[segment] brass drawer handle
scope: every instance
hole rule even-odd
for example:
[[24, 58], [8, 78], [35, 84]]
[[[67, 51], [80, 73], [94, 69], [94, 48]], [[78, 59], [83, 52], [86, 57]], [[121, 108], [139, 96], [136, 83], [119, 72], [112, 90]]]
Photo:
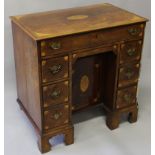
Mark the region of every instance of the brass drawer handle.
[[62, 48], [61, 47], [61, 46], [60, 42], [52, 42], [51, 44], [50, 42], [50, 47], [55, 50]]
[[58, 64], [59, 65], [55, 65], [49, 68], [50, 72], [54, 75], [58, 73], [62, 70], [62, 65]]
[[134, 48], [130, 49], [128, 49], [127, 52], [128, 56], [134, 56], [136, 51], [136, 49]]
[[58, 120], [62, 115], [62, 113], [61, 112], [57, 113], [59, 112], [55, 113], [52, 117], [53, 118], [56, 120]]
[[134, 75], [134, 71], [133, 70], [129, 68], [129, 70], [128, 68], [125, 74], [125, 75], [128, 79], [132, 79], [130, 78]]
[[57, 91], [53, 91], [51, 95], [52, 99], [56, 99], [60, 97], [61, 95], [61, 91], [59, 90]]
[[130, 101], [131, 103], [131, 95], [129, 94], [125, 94], [124, 96], [124, 100], [129, 103]]
[[132, 29], [128, 29], [128, 31], [130, 34], [130, 35], [134, 36], [139, 34], [141, 32], [135, 28], [130, 28]]

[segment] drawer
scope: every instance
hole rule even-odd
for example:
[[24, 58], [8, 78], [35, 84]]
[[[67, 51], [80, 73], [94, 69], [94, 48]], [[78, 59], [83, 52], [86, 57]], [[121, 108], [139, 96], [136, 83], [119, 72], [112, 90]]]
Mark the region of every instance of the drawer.
[[90, 47], [95, 47], [101, 45], [105, 42], [109, 42], [108, 43], [117, 41], [128, 40], [132, 40], [141, 39], [143, 38], [144, 30], [144, 24], [139, 24], [135, 25], [120, 27], [109, 29], [95, 31], [88, 33], [80, 34], [69, 36], [55, 38], [47, 40], [41, 41], [41, 55], [42, 57], [47, 56], [55, 55], [61, 52], [67, 52], [71, 51], [85, 48]]
[[146, 25], [142, 24], [136, 24], [138, 25], [133, 25], [121, 27], [114, 28], [106, 30], [102, 30], [95, 32], [92, 33], [91, 41], [91, 45], [94, 46], [102, 45], [104, 43], [109, 42], [107, 43], [121, 41], [135, 40], [142, 39], [144, 34], [144, 26]]
[[42, 81], [43, 83], [52, 81], [64, 78], [67, 78], [68, 76], [68, 64], [69, 66], [68, 60], [68, 56], [64, 56], [64, 57], [49, 59], [45, 60], [42, 61]]
[[88, 47], [90, 47], [91, 44], [90, 35], [91, 34], [88, 33], [84, 34], [70, 36], [54, 38], [49, 40], [42, 41], [41, 44], [41, 55], [42, 57], [47, 56], [56, 55], [57, 53], [64, 52], [68, 52], [74, 50], [80, 49]]
[[133, 86], [131, 87], [130, 87], [123, 89], [117, 91], [116, 108], [117, 107], [118, 109], [121, 108], [132, 105], [132, 104], [136, 104], [136, 98], [137, 90], [137, 86]]
[[69, 99], [68, 94], [69, 96], [68, 91], [69, 90], [68, 87], [69, 89], [68, 81], [63, 81], [65, 82], [62, 82], [46, 86], [43, 87], [43, 93], [44, 107], [49, 107], [47, 106], [53, 105], [57, 103], [61, 103], [68, 102], [68, 97]]
[[134, 41], [128, 42], [124, 44], [121, 45], [120, 60], [121, 65], [123, 63], [129, 62], [135, 60], [140, 60], [142, 47], [142, 41], [140, 40], [138, 41]]
[[120, 68], [119, 71], [119, 75], [118, 86], [120, 87], [128, 85], [138, 81], [139, 76], [139, 72], [140, 64], [130, 64], [126, 65]]
[[66, 105], [62, 104], [58, 104], [53, 106], [48, 110], [44, 111], [44, 129], [47, 130], [51, 128], [54, 128], [58, 126], [61, 126], [68, 123], [69, 121], [69, 105], [65, 104]]

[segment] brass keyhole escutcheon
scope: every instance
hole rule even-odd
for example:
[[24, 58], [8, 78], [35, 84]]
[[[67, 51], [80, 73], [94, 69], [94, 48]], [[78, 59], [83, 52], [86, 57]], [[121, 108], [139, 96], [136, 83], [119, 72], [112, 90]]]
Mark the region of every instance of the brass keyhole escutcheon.
[[89, 86], [89, 79], [87, 75], [85, 75], [81, 77], [80, 84], [80, 89], [82, 92], [86, 92]]

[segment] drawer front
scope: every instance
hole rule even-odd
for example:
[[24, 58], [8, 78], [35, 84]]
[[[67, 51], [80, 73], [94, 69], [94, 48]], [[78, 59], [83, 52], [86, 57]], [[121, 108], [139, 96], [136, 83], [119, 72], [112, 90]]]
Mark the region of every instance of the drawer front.
[[58, 104], [56, 105], [51, 107], [51, 109], [49, 110], [44, 111], [44, 129], [47, 130], [51, 128], [52, 128], [66, 124], [69, 122], [69, 107], [66, 103], [66, 105], [62, 104]]
[[43, 87], [43, 93], [44, 107], [47, 107], [54, 104], [68, 102], [68, 97], [69, 99], [68, 94], [69, 96], [68, 92], [69, 84], [68, 86], [68, 81], [66, 81], [64, 82], [58, 83], [46, 86]]
[[110, 42], [126, 40], [132, 40], [141, 39], [143, 38], [144, 28], [144, 24], [136, 24], [138, 25], [133, 25], [129, 26], [114, 28], [104, 30], [100, 30], [88, 33], [83, 34], [79, 34], [70, 36], [55, 38], [47, 40], [41, 41], [41, 55], [42, 57], [47, 56], [56, 55], [57, 53], [64, 52], [69, 52], [69, 51], [81, 49], [89, 47], [93, 47], [101, 45], [105, 42]]
[[128, 85], [138, 81], [139, 76], [139, 72], [140, 64], [129, 64], [125, 66], [120, 68], [119, 71], [119, 77], [118, 86], [120, 87]]
[[68, 52], [72, 50], [82, 49], [83, 48], [90, 47], [91, 42], [90, 38], [90, 34], [88, 32], [87, 34], [77, 35], [64, 37], [54, 38], [49, 40], [43, 41], [41, 43], [41, 55], [42, 57], [47, 56], [56, 55], [57, 53], [64, 52]]
[[137, 86], [133, 86], [131, 87], [130, 87], [120, 90], [117, 91], [117, 96], [116, 105], [117, 109], [132, 105], [132, 104], [136, 104], [136, 98], [137, 90]]
[[44, 60], [42, 62], [42, 81], [43, 83], [52, 81], [57, 80], [63, 78], [67, 78], [68, 76], [68, 71], [69, 73], [68, 68], [68, 56], [63, 56], [65, 57], [57, 58], [50, 59]]
[[120, 60], [121, 65], [123, 63], [129, 62], [135, 60], [140, 60], [141, 54], [142, 45], [142, 41], [141, 40], [139, 41], [134, 41], [126, 43], [121, 45]]
[[98, 45], [102, 45], [103, 43], [108, 41], [108, 42], [112, 41], [111, 42], [121, 41], [134, 40], [142, 39], [144, 34], [144, 24], [137, 24], [139, 25], [134, 25], [117, 28], [114, 28], [106, 30], [102, 30], [95, 32], [92, 33], [92, 38], [91, 36], [92, 41], [91, 45], [95, 46]]

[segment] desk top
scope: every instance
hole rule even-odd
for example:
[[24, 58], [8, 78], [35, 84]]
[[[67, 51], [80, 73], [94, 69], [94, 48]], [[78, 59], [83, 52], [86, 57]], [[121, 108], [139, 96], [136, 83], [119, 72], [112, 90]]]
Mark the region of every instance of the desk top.
[[27, 34], [35, 40], [39, 40], [56, 37], [85, 32], [96, 30], [109, 28], [138, 23], [147, 21], [148, 20], [144, 18], [124, 10], [114, 6], [110, 4], [104, 3], [106, 4], [99, 4], [88, 6], [73, 8], [60, 10], [56, 10], [47, 12], [37, 13], [24, 15], [14, 16], [11, 17], [12, 21], [19, 25]]

